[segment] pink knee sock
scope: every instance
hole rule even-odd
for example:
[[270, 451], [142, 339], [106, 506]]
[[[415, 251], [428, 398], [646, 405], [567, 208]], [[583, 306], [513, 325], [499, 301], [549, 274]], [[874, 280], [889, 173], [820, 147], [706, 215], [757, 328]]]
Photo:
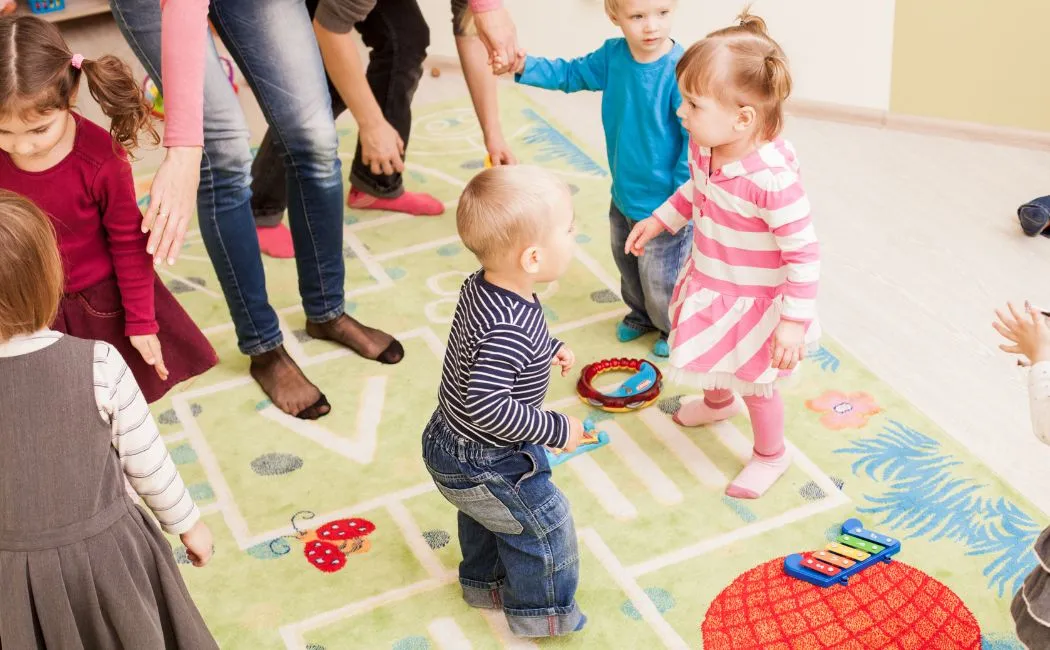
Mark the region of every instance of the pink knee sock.
[[786, 471], [790, 465], [790, 458], [786, 451], [784, 440], [784, 406], [779, 392], [775, 392], [771, 397], [750, 396], [743, 398], [750, 414], [754, 436], [754, 446], [752, 458], [726, 489], [726, 494], [733, 497], [754, 499], [763, 495]]
[[730, 390], [726, 389], [706, 390], [702, 399], [697, 399], [682, 405], [673, 417], [674, 421], [682, 426], [693, 427], [703, 426], [732, 418], [742, 411], [742, 406]]

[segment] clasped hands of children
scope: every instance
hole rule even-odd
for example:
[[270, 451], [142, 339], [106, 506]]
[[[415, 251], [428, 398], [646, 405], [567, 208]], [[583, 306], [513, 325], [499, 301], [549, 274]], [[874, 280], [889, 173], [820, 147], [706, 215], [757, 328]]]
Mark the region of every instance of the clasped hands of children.
[[[780, 322], [775, 331], [772, 344], [772, 356], [771, 367], [780, 370], [793, 370], [805, 357], [805, 343], [806, 325], [801, 322], [785, 319]], [[637, 257], [642, 256], [647, 243], [665, 231], [663, 224], [654, 217], [648, 217], [634, 226], [625, 243], [625, 254], [631, 254]]]

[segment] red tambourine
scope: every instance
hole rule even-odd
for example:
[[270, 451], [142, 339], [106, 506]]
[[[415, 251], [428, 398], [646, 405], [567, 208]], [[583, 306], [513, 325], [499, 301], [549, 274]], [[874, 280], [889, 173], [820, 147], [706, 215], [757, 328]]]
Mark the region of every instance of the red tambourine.
[[[662, 375], [655, 365], [648, 361], [639, 359], [614, 358], [592, 363], [583, 368], [577, 384], [577, 392], [581, 400], [590, 405], [611, 412], [624, 412], [641, 409], [652, 404], [659, 396], [662, 385]], [[594, 379], [602, 374], [616, 371], [625, 371], [635, 373], [615, 390], [608, 393], [602, 393], [593, 386]]]

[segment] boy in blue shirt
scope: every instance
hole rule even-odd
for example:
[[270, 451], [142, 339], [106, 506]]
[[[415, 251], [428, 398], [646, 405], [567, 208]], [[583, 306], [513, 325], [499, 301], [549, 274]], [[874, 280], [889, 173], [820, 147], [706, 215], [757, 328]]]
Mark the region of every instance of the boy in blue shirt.
[[656, 329], [660, 335], [653, 348], [655, 355], [668, 357], [669, 303], [679, 272], [689, 253], [692, 236], [691, 223], [674, 235], [663, 233], [647, 245], [646, 256], [637, 257], [624, 254], [625, 240], [636, 222], [648, 217], [689, 179], [688, 137], [675, 113], [682, 101], [674, 69], [684, 50], [669, 37], [675, 0], [605, 0], [605, 9], [611, 21], [622, 29], [624, 37], [607, 40], [599, 50], [570, 61], [519, 55], [514, 71], [518, 83], [570, 93], [584, 90], [603, 91], [602, 116], [612, 180], [612, 200], [610, 215], [612, 253], [621, 275], [621, 296], [631, 311], [617, 326], [617, 337], [626, 343]]

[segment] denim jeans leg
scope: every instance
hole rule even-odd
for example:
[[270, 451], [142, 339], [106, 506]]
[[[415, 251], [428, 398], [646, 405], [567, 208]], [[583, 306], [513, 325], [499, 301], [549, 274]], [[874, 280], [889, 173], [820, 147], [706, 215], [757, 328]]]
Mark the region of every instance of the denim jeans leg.
[[[271, 129], [268, 129], [256, 154], [252, 167], [252, 208], [257, 227], [275, 227], [281, 223], [288, 203], [287, 198], [286, 175], [283, 161], [285, 152], [276, 141]], [[347, 108], [329, 78], [328, 84], [332, 102], [333, 116], [337, 119]], [[307, 0], [306, 5], [311, 19], [316, 10], [319, 0]]]
[[579, 579], [579, 558], [575, 528], [568, 500], [554, 484], [545, 451], [537, 445], [525, 445], [519, 454], [492, 466], [491, 470], [502, 476], [504, 485], [513, 486], [511, 490], [493, 490], [525, 527], [523, 534], [516, 535], [497, 533], [499, 554], [507, 571], [503, 595], [504, 612], [511, 630], [517, 635], [531, 637], [557, 636], [577, 631], [586, 621], [575, 600]]
[[[198, 216], [202, 237], [222, 290], [236, 330], [240, 350], [246, 355], [259, 354], [277, 347], [283, 342], [278, 319], [268, 300], [263, 268], [250, 210], [250, 154], [247, 124], [213, 44], [209, 43], [206, 62], [204, 97], [204, 146], [198, 195]], [[159, 88], [164, 89], [160, 72], [161, 54], [160, 9], [156, 0], [111, 0], [111, 8], [117, 23], [131, 48]]]
[[498, 553], [497, 536], [463, 512], [457, 512], [458, 534], [463, 557], [459, 567], [459, 577], [464, 599], [472, 607], [491, 609], [502, 609], [502, 590], [506, 575], [506, 571]]
[[689, 223], [674, 235], [666, 232], [662, 233], [647, 244], [645, 254], [639, 260], [640, 278], [645, 298], [646, 311], [655, 328], [666, 338], [671, 328], [669, 309], [672, 294], [682, 268], [689, 256], [693, 242], [692, 231], [693, 225]]
[[[624, 252], [626, 241], [635, 223], [624, 215], [613, 202], [610, 207], [610, 238], [612, 255], [620, 274], [621, 282], [621, 297], [630, 310], [624, 321], [630, 327], [641, 332], [646, 332], [656, 328], [646, 311], [646, 304], [639, 266], [639, 258]], [[651, 253], [648, 249], [643, 259]]]
[[[412, 122], [411, 103], [423, 72], [423, 64], [429, 44], [429, 28], [416, 0], [385, 0], [378, 3], [365, 19], [356, 25], [365, 45], [371, 49], [367, 75], [368, 83], [386, 119], [398, 132], [407, 149]], [[359, 141], [352, 166], [350, 178], [353, 188], [375, 197], [392, 198], [400, 195], [404, 192], [401, 174], [396, 172], [392, 175], [374, 174], [362, 161]]]
[[289, 220], [295, 249], [300, 293], [306, 318], [312, 322], [325, 322], [342, 315], [344, 306], [343, 216], [341, 167], [338, 155], [338, 139], [322, 62], [306, 7], [302, 0], [212, 0], [211, 16], [216, 29], [253, 90], [277, 143], [283, 148], [287, 187]]

